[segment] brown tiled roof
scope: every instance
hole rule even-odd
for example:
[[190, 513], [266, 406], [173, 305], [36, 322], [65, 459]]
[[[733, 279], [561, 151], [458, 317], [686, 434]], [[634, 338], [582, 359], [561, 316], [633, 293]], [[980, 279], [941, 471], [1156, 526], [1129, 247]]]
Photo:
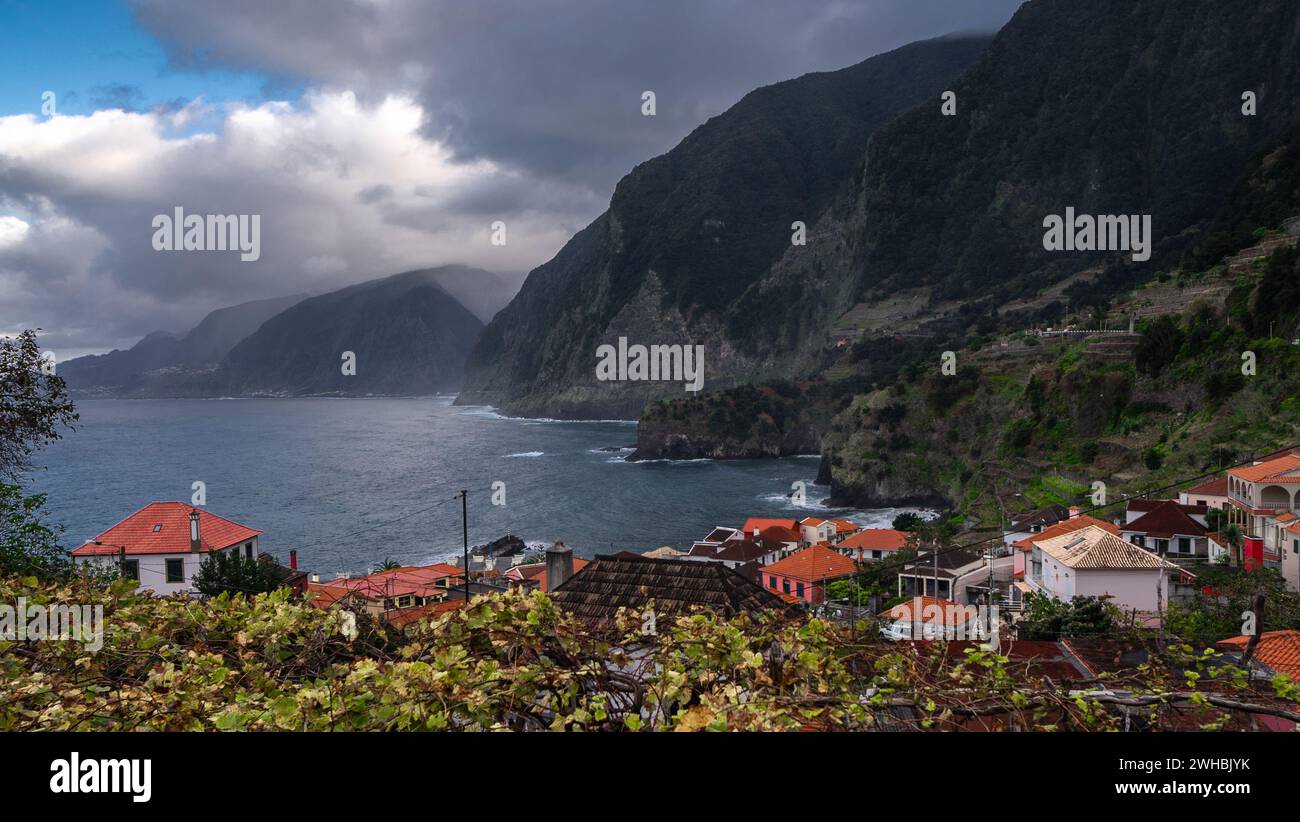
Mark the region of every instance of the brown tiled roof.
[[1186, 512], [1186, 507], [1172, 501], [1162, 501], [1162, 504], [1123, 526], [1123, 532], [1139, 532], [1157, 537], [1168, 538], [1175, 535], [1202, 536], [1207, 533], [1206, 528], [1190, 517]]
[[1174, 569], [1179, 567], [1162, 559], [1153, 553], [1095, 526], [1090, 526], [1078, 531], [1047, 539], [1035, 539], [1034, 544], [1067, 567], [1079, 569], [1114, 569], [1118, 570], [1167, 568]]
[[1127, 510], [1144, 513], [1150, 512], [1168, 504], [1177, 505], [1179, 509], [1188, 514], [1205, 515], [1209, 509], [1207, 505], [1185, 505], [1173, 499], [1161, 499], [1135, 498], [1127, 501]]
[[1191, 488], [1185, 490], [1183, 493], [1190, 495], [1201, 494], [1207, 496], [1227, 496], [1228, 492], [1228, 478], [1225, 476], [1210, 479]]
[[679, 559], [658, 559], [597, 556], [592, 562], [552, 592], [551, 597], [559, 606], [583, 618], [600, 622], [612, 621], [620, 607], [643, 608], [654, 599], [656, 612], [662, 615], [687, 614], [697, 606], [712, 612], [728, 616], [771, 609], [784, 610], [785, 604], [776, 596], [719, 563]]

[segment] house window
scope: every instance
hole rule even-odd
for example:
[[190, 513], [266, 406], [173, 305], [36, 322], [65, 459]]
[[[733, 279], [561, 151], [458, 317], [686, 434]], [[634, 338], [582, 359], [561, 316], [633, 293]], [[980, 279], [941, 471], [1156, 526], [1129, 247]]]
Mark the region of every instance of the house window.
[[123, 561], [121, 573], [124, 578], [131, 579], [138, 582], [140, 578], [139, 575], [139, 560], [132, 559]]
[[183, 559], [177, 558], [169, 558], [165, 560], [166, 582], [171, 583], [180, 583], [184, 582], [184, 563]]
[[882, 554], [881, 550], [872, 550], [872, 559], [880, 559]]
[[1187, 537], [1179, 537], [1177, 551], [1181, 553], [1192, 553], [1191, 539]]
[[777, 584], [776, 577], [769, 575], [768, 579], [768, 583], [770, 588], [775, 590], [777, 588]]
[[413, 603], [413, 597], [409, 595], [404, 595], [397, 598], [397, 608], [403, 608], [410, 607]]
[[1135, 535], [1131, 537], [1131, 542], [1135, 545], [1142, 547], [1145, 547], [1145, 537], [1140, 535]]
[[249, 559], [253, 559], [253, 544], [250, 540], [250, 542], [245, 543], [244, 547], [245, 551], [245, 556]]
[[796, 584], [796, 594], [799, 598], [803, 598], [805, 593], [805, 588], [804, 583], [800, 582]]
[[782, 579], [783, 593], [789, 594], [791, 591], [791, 587], [789, 579]]
[[1156, 549], [1157, 553], [1167, 553], [1169, 545], [1169, 540], [1165, 539], [1156, 539]]

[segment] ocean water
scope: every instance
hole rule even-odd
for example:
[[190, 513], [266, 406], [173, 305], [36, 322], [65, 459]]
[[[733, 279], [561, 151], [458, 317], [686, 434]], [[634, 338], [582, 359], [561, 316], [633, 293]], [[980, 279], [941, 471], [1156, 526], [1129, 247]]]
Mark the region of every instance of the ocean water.
[[[633, 422], [577, 422], [504, 418], [488, 408], [452, 406], [452, 397], [361, 399], [93, 400], [79, 402], [80, 424], [38, 455], [29, 486], [48, 495], [47, 511], [66, 528], [66, 544], [76, 546], [153, 500], [190, 500], [194, 481], [205, 483], [208, 510], [263, 531], [262, 548], [285, 560], [291, 547], [298, 550], [300, 567], [330, 578], [339, 571], [362, 572], [388, 557], [412, 565], [460, 555], [462, 540], [459, 489], [468, 489], [469, 544], [483, 544], [510, 533], [537, 545], [562, 540], [580, 556], [669, 545], [682, 549], [717, 525], [739, 526], [747, 516], [843, 515], [867, 525], [887, 526], [898, 510], [860, 511], [822, 507], [829, 488], [812, 485], [819, 464], [816, 457], [741, 461], [625, 462], [637, 432]], [[788, 497], [793, 481], [808, 482], [806, 505], [796, 506]], [[504, 505], [491, 504], [495, 482], [504, 483]]]

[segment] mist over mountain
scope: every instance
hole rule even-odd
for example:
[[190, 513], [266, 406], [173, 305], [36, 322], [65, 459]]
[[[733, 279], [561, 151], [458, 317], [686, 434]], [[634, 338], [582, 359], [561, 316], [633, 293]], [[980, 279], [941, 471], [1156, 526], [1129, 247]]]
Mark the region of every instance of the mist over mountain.
[[[184, 336], [162, 331], [149, 334], [129, 350], [73, 359], [58, 366], [72, 391], [81, 396], [136, 397], [182, 397], [421, 394], [452, 390], [460, 386], [465, 359], [484, 326], [481, 317], [490, 318], [509, 297], [510, 283], [493, 273], [459, 264], [407, 272], [357, 284], [315, 297], [300, 295], [252, 302], [213, 311]], [[342, 355], [350, 350], [359, 362], [355, 375], [343, 375]]]
[[[574, 237], [551, 261], [532, 271], [516, 298], [491, 321], [469, 364], [462, 402], [490, 402], [515, 413], [581, 417], [636, 417], [648, 397], [682, 389], [661, 384], [597, 383], [593, 373], [595, 348], [625, 335], [639, 343], [705, 343], [709, 386], [716, 387], [789, 367], [781, 358], [765, 354], [754, 340], [778, 338], [797, 347], [804, 334], [798, 303], [769, 303], [741, 308], [739, 301], [790, 253], [793, 222], [806, 222], [810, 247], [842, 248], [844, 239], [827, 227], [828, 215], [852, 206], [850, 183], [858, 176], [867, 142], [877, 128], [923, 100], [933, 98], [988, 45], [987, 37], [951, 37], [913, 44], [838, 71], [813, 74], [753, 91], [729, 110], [696, 129], [673, 150], [639, 165], [616, 186], [608, 211]], [[814, 307], [821, 299], [811, 290], [800, 300]]]
[[174, 376], [181, 372], [203, 372], [213, 370], [231, 349], [268, 319], [304, 299], [306, 295], [299, 294], [249, 302], [212, 311], [195, 327], [182, 336], [161, 330], [151, 333], [130, 349], [76, 358], [58, 365], [59, 373], [71, 389], [79, 392], [92, 391], [128, 394], [147, 390], [150, 383], [169, 371]]
[[[228, 353], [216, 378], [223, 394], [233, 396], [264, 395], [287, 396], [312, 395], [427, 394], [458, 389], [463, 377], [464, 362], [483, 328], [482, 322], [440, 285], [448, 271], [438, 268], [413, 271], [367, 282], [305, 300], [272, 318]], [[457, 280], [488, 273], [457, 266], [453, 274]], [[350, 353], [355, 358], [355, 374], [344, 373], [344, 355]]]

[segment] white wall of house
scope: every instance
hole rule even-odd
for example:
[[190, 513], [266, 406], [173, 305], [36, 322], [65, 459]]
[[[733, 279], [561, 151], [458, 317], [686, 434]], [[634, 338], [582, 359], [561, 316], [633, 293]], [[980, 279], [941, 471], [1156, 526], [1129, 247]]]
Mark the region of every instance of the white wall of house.
[[[127, 562], [138, 561], [139, 589], [152, 591], [163, 596], [179, 593], [193, 593], [192, 580], [207, 556], [208, 552], [186, 552], [169, 554], [126, 554]], [[92, 563], [104, 568], [116, 568], [120, 559], [114, 555], [78, 558], [79, 563]], [[231, 548], [247, 556], [249, 549], [253, 557], [260, 555], [259, 540], [255, 537]], [[168, 559], [181, 561], [182, 580], [178, 582], [168, 581]]]
[[1300, 535], [1284, 531], [1282, 535], [1286, 538], [1282, 545], [1282, 556], [1281, 571], [1289, 591], [1300, 592]]
[[1206, 505], [1210, 508], [1217, 509], [1224, 509], [1229, 505], [1227, 496], [1200, 494], [1191, 494], [1185, 490], [1179, 493], [1179, 502], [1184, 505]]
[[1076, 596], [1090, 596], [1097, 597], [1109, 595], [1113, 603], [1122, 609], [1154, 612], [1166, 608], [1168, 591], [1166, 570], [1159, 569], [1108, 570], [1083, 569], [1074, 575], [1074, 592]]

